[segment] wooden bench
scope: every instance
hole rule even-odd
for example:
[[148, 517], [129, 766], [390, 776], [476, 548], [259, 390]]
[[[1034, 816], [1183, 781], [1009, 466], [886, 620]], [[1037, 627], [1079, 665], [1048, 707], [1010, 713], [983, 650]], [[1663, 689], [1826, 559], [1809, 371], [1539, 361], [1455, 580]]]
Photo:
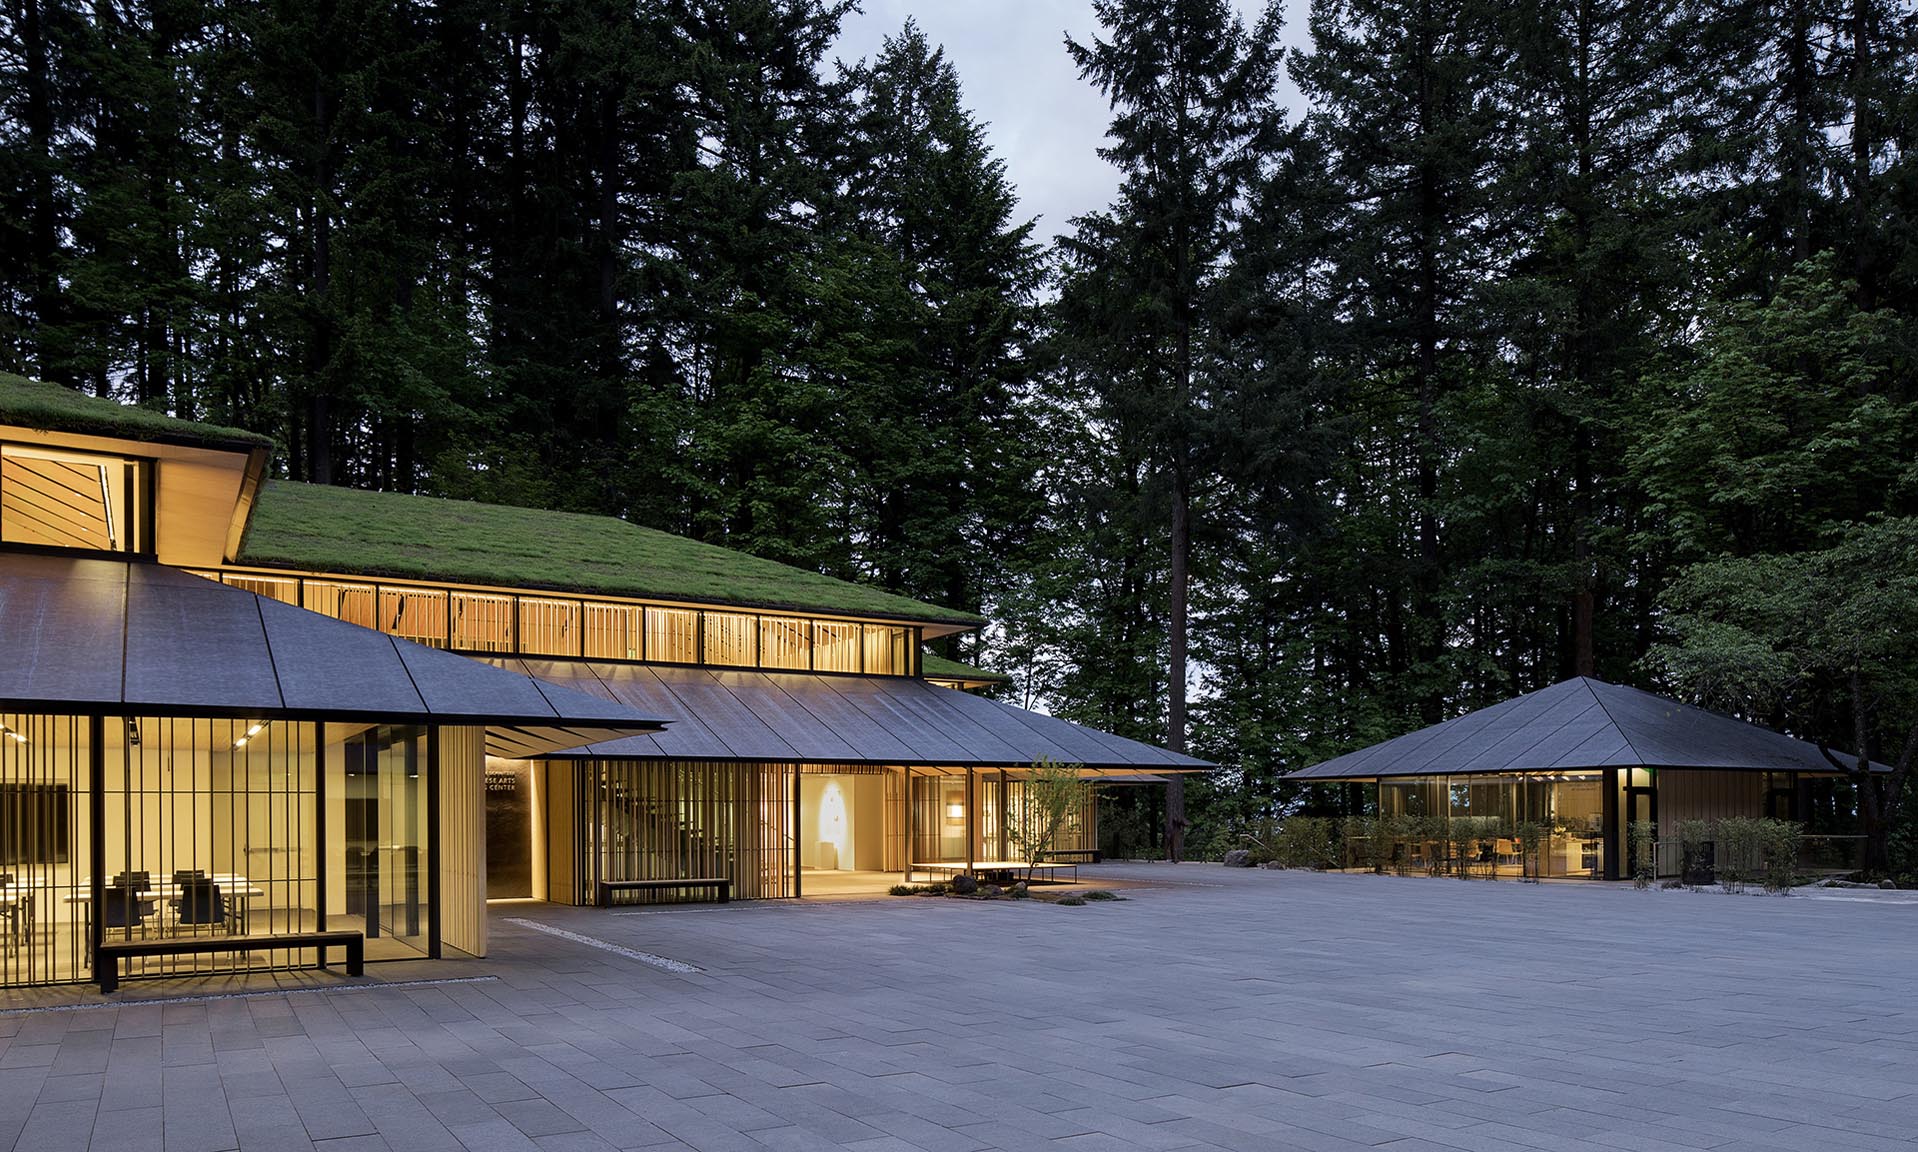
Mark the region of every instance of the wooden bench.
[[1059, 849], [1043, 852], [1041, 860], [1066, 863], [1096, 865], [1102, 863], [1102, 853], [1096, 849]]
[[732, 880], [726, 877], [704, 877], [696, 878], [634, 880], [602, 880], [598, 882], [597, 903], [602, 908], [610, 906], [612, 894], [618, 891], [663, 891], [708, 888], [716, 891], [718, 903], [727, 903], [731, 900]]
[[[1032, 864], [1016, 861], [974, 861], [970, 869], [973, 875], [982, 882], [1006, 885], [1016, 883], [1023, 873], [1033, 880], [1057, 880], [1059, 874], [1070, 868], [1073, 882], [1078, 880], [1078, 864], [1074, 862], [1043, 862]], [[961, 862], [936, 862], [911, 864], [909, 876], [921, 872], [937, 875], [955, 876], [968, 872], [968, 864]]]
[[98, 947], [95, 968], [102, 994], [114, 992], [119, 984], [119, 961], [123, 958], [230, 952], [245, 952], [284, 948], [315, 948], [319, 950], [320, 967], [325, 967], [327, 947], [344, 947], [348, 976], [364, 976], [364, 938], [361, 932], [341, 930], [253, 936], [217, 936], [104, 941]]

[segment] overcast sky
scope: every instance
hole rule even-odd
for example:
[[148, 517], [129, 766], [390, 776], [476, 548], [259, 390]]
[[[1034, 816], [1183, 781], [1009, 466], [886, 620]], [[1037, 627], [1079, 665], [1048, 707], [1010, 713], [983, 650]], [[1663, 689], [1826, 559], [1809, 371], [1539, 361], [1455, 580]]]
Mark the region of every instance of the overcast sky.
[[[1043, 239], [1067, 230], [1069, 218], [1106, 206], [1119, 183], [1113, 170], [1095, 154], [1111, 117], [1103, 98], [1079, 77], [1063, 45], [1067, 32], [1084, 44], [1096, 30], [1089, 0], [863, 0], [864, 12], [847, 17], [835, 54], [848, 62], [875, 54], [886, 36], [898, 32], [910, 15], [933, 43], [943, 46], [959, 73], [967, 106], [986, 124], [993, 149], [1006, 163], [1026, 216], [1039, 218], [1037, 232]], [[1289, 5], [1283, 37], [1289, 46], [1304, 45], [1303, 4]], [[1287, 80], [1282, 102], [1295, 117], [1303, 103]], [[1250, 22], [1257, 0], [1234, 0]]]

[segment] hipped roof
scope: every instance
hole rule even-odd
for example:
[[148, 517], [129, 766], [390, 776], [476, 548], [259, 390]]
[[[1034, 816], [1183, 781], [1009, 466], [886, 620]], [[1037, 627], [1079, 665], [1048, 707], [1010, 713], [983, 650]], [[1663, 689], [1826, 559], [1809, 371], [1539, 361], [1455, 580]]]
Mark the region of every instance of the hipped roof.
[[673, 721], [665, 731], [580, 748], [561, 754], [582, 757], [905, 765], [933, 768], [1026, 767], [1041, 759], [1084, 766], [1088, 775], [1114, 771], [1197, 771], [1212, 767], [1206, 762], [1083, 726], [914, 678], [699, 669], [590, 662], [492, 658], [488, 662], [523, 671], [546, 682], [564, 684]]
[[547, 684], [152, 563], [0, 552], [0, 710], [120, 715], [205, 715], [484, 726], [494, 755], [521, 756], [661, 727], [663, 720], [605, 698]]
[[1749, 723], [1634, 688], [1578, 677], [1291, 773], [1289, 779], [1338, 779], [1630, 767], [1829, 772], [1836, 770], [1813, 744]]

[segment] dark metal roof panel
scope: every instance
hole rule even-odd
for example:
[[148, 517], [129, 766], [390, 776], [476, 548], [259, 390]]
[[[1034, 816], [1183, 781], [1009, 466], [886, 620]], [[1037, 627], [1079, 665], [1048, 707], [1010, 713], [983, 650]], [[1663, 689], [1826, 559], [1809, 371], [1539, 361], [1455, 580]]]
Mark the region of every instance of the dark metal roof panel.
[[993, 733], [1000, 743], [1016, 750], [1021, 763], [1031, 763], [1043, 758], [1061, 763], [1091, 760], [1097, 763], [1108, 758], [1110, 750], [1087, 730], [1075, 728], [1069, 724], [961, 691], [942, 689], [947, 707], [965, 715], [980, 727]]
[[797, 701], [778, 681], [766, 681], [745, 672], [715, 672], [714, 679], [793, 750], [797, 759], [803, 762], [861, 762], [864, 758], [861, 750]]
[[674, 720], [666, 732], [576, 748], [569, 755], [614, 758], [673, 759], [761, 759], [797, 762], [1017, 767], [1044, 758], [1096, 768], [1209, 767], [1203, 762], [1036, 713], [911, 678], [639, 666], [526, 661], [526, 670], [542, 679], [569, 683], [594, 674], [623, 700]]
[[687, 758], [723, 758], [730, 755], [727, 747], [685, 703], [667, 687], [653, 667], [596, 663], [584, 665], [567, 662], [553, 662], [554, 675], [541, 669], [541, 678], [552, 680], [560, 669], [585, 671], [594, 676], [621, 701], [648, 713], [665, 717], [671, 721], [666, 731], [652, 735], [631, 737], [615, 742], [622, 753], [640, 756], [653, 755]]
[[[558, 719], [558, 715], [533, 681], [523, 676], [509, 675], [468, 658], [400, 641], [394, 648], [428, 710], [437, 715], [460, 715]], [[592, 701], [595, 712], [604, 708], [604, 702]]]
[[[892, 764], [923, 761], [923, 755], [903, 741], [879, 718], [853, 700], [831, 690], [832, 678], [805, 674], [779, 676], [776, 681], [784, 694], [808, 715], [853, 749], [851, 762]], [[798, 723], [802, 714], [794, 713], [794, 720]]]
[[267, 642], [276, 652], [299, 653], [298, 658], [277, 662], [281, 694], [288, 708], [321, 712], [382, 713], [398, 707], [420, 713], [428, 711], [389, 636], [361, 627], [344, 633], [338, 621], [277, 601], [261, 599], [257, 607], [265, 626]]
[[88, 702], [119, 699], [122, 689], [125, 564], [22, 555], [10, 557], [0, 575], [0, 680], [0, 701]]
[[792, 745], [781, 739], [772, 729], [715, 679], [712, 673], [701, 670], [661, 669], [661, 681], [684, 705], [688, 712], [698, 716], [734, 759], [788, 761], [799, 759]]
[[165, 566], [139, 561], [47, 556], [0, 551], [0, 689], [0, 703], [33, 711], [70, 704], [92, 710], [231, 714], [302, 714], [322, 718], [526, 727], [528, 746], [544, 751], [656, 726], [663, 721], [610, 700], [537, 683], [532, 679], [283, 604]]
[[1628, 687], [1593, 682], [1593, 691], [1630, 743], [1639, 763], [1654, 766], [1705, 766], [1764, 770], [1835, 771], [1814, 744], [1744, 721]]
[[139, 706], [273, 711], [285, 707], [256, 597], [156, 565], [129, 564], [125, 627], [124, 704]]
[[[976, 762], [994, 762], [991, 757], [979, 755], [933, 713], [911, 707], [896, 685], [876, 677], [826, 677], [826, 690], [840, 696], [917, 752], [920, 763], [961, 765]], [[995, 741], [992, 747], [1004, 757], [1003, 747]], [[928, 691], [952, 691], [928, 686]]]
[[1815, 746], [1771, 730], [1636, 689], [1585, 678], [1575, 678], [1295, 772], [1293, 778], [1344, 779], [1384, 776], [1582, 769], [1641, 765], [1717, 769], [1833, 771]]

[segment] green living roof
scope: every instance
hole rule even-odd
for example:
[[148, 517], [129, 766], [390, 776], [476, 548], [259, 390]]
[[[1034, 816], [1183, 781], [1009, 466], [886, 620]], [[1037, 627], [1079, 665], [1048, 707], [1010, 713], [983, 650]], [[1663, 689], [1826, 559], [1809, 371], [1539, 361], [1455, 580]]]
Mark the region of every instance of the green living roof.
[[254, 432], [174, 418], [151, 410], [91, 396], [60, 385], [0, 372], [0, 424], [11, 424], [38, 429], [149, 442], [157, 442], [242, 451], [258, 447], [271, 448], [273, 440]]
[[1010, 681], [1011, 677], [1002, 673], [990, 671], [949, 659], [932, 652], [923, 652], [921, 663], [922, 675], [929, 678], [1005, 683]]
[[974, 614], [930, 605], [869, 587], [606, 517], [281, 481], [266, 481], [256, 503], [236, 562], [245, 565], [731, 605], [767, 609], [883, 618], [973, 628], [985, 622]]

